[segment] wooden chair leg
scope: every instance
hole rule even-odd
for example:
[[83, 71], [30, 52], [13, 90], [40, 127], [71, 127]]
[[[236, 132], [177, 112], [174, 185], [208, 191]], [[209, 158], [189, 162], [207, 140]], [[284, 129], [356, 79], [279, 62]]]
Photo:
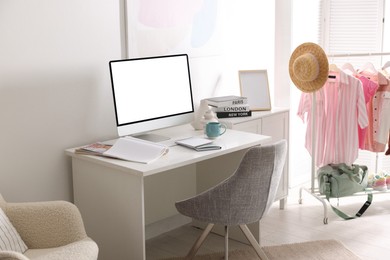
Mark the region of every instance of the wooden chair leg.
[[228, 231], [228, 226], [225, 226], [225, 260], [228, 260], [228, 236], [229, 238]]
[[255, 250], [257, 254], [261, 260], [267, 260], [269, 259], [260, 246], [257, 242], [253, 235], [250, 231], [247, 225], [243, 224], [244, 225], [239, 225], [240, 228], [252, 246]]
[[186, 259], [193, 259], [201, 245], [202, 245], [204, 241], [212, 229], [214, 225], [215, 224], [209, 223], [197, 240], [193, 246], [188, 253], [186, 257]]

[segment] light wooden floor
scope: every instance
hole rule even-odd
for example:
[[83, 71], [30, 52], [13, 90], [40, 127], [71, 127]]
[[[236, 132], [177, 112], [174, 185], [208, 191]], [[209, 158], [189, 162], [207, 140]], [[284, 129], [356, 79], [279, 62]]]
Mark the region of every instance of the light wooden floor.
[[[327, 225], [323, 224], [323, 205], [309, 193], [303, 191], [303, 204], [298, 204], [299, 189], [290, 190], [290, 194], [285, 210], [279, 210], [278, 203], [274, 203], [268, 214], [261, 222], [261, 245], [265, 246], [325, 239], [335, 239], [340, 241], [361, 258], [369, 260], [390, 259], [390, 193], [374, 195], [373, 203], [361, 218], [345, 221], [340, 218], [328, 207], [329, 220]], [[186, 226], [146, 241], [147, 259], [160, 259], [165, 257], [180, 256], [185, 255], [197, 238], [201, 231], [190, 226]], [[340, 198], [340, 209], [351, 215], [355, 214], [367, 198], [363, 196]], [[215, 252], [220, 252], [224, 250], [224, 238], [214, 234], [209, 236], [197, 254]], [[235, 241], [229, 241], [230, 250], [245, 247], [249, 246]], [[332, 204], [337, 204], [337, 200], [333, 200]]]

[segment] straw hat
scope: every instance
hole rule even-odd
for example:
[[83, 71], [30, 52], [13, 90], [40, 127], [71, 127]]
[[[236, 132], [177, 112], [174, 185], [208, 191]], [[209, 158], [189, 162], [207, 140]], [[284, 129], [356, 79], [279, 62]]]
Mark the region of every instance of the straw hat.
[[295, 49], [290, 58], [289, 65], [289, 69], [290, 77], [293, 82], [297, 88], [304, 92], [313, 92], [321, 88], [325, 83], [328, 77], [328, 73], [329, 67], [328, 60], [326, 55], [322, 48], [318, 45], [314, 43], [307, 42], [302, 44]]

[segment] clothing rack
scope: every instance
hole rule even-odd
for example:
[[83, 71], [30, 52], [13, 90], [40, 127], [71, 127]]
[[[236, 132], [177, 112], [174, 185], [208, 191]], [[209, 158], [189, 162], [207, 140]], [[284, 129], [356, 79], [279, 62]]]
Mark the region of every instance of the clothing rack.
[[329, 54], [326, 56], [330, 57], [334, 57], [332, 58], [339, 57], [356, 57], [373, 56], [383, 56], [390, 55], [390, 52], [381, 52], [377, 53], [354, 53], [336, 54]]
[[[300, 190], [299, 199], [299, 204], [302, 204], [302, 191], [304, 190], [306, 191], [317, 199], [323, 204], [324, 208], [324, 216], [323, 223], [328, 224], [327, 204], [324, 196], [316, 194], [315, 184], [316, 174], [315, 154], [316, 148], [316, 144], [315, 125], [316, 119], [315, 115], [316, 111], [316, 96], [314, 91], [312, 94], [313, 101], [312, 102], [311, 116], [312, 116], [311, 120], [312, 142], [312, 149], [311, 158], [312, 156], [311, 165], [311, 185], [310, 189], [302, 187]], [[390, 52], [376, 52], [374, 53], [355, 53], [327, 54], [327, 57], [335, 58], [344, 57], [353, 57], [376, 56], [385, 56], [390, 55]], [[377, 173], [378, 157], [378, 153], [376, 153], [376, 171]]]

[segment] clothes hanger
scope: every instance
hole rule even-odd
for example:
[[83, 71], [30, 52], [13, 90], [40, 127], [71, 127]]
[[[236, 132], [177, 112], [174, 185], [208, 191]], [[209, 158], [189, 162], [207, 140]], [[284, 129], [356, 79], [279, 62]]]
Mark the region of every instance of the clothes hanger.
[[331, 75], [332, 71], [334, 74], [334, 72], [338, 72], [336, 73], [340, 72], [340, 70], [336, 64], [332, 63], [333, 64], [329, 64], [329, 72], [330, 74], [328, 76], [329, 79], [336, 79], [336, 75]]
[[372, 72], [377, 73], [377, 71], [374, 65], [370, 62], [366, 62], [363, 66], [359, 71], [361, 72], [370, 70]]
[[332, 63], [333, 64], [329, 64], [329, 71], [337, 72], [341, 71], [340, 70], [336, 64]]
[[347, 70], [351, 72], [352, 72], [353, 75], [357, 74], [357, 73], [352, 64], [350, 63], [346, 63], [342, 66], [342, 70]]
[[384, 70], [389, 67], [390, 67], [390, 61], [388, 61], [383, 65], [382, 70]]

